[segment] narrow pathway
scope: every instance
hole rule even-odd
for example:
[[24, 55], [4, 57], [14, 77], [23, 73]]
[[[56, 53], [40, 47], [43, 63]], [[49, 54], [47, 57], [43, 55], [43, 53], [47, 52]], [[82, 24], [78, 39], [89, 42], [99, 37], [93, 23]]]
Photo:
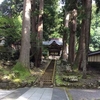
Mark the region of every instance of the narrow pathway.
[[49, 64], [45, 70], [44, 74], [41, 76], [39, 82], [40, 80], [40, 85], [53, 85], [54, 81], [55, 67], [55, 63], [56, 61], [55, 60], [51, 60], [50, 64]]

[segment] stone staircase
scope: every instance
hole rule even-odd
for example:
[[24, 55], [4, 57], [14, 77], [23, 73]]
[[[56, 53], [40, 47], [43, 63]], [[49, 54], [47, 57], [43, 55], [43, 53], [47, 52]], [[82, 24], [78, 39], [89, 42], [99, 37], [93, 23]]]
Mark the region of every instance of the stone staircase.
[[55, 60], [51, 60], [50, 64], [49, 64], [44, 73], [41, 77], [40, 80], [40, 86], [51, 85], [53, 85], [54, 81], [54, 77], [55, 69]]

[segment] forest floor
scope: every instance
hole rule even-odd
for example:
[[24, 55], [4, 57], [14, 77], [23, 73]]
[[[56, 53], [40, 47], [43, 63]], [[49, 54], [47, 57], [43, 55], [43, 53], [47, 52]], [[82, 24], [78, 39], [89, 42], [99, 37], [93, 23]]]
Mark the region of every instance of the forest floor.
[[[87, 70], [86, 74], [86, 78], [83, 78], [83, 72], [78, 70], [74, 70], [70, 71], [66, 70], [66, 66], [60, 66], [62, 65], [58, 62], [60, 61], [58, 61], [56, 69], [56, 86], [64, 86], [70, 88], [84, 88], [84, 89], [88, 88], [89, 90], [89, 88], [94, 89], [99, 89], [100, 87], [100, 68], [99, 70], [95, 68], [91, 67], [90, 66], [89, 70]], [[96, 65], [95, 67], [97, 67]]]
[[[91, 68], [87, 71], [86, 78], [81, 77], [83, 76], [83, 72], [78, 70], [79, 71], [74, 70], [70, 72], [71, 71], [66, 71], [66, 70], [65, 66], [61, 66], [60, 62], [59, 64], [59, 59], [56, 64], [55, 80], [55, 81], [54, 85], [60, 87], [75, 88], [82, 88], [86, 89], [86, 88], [90, 89], [88, 88], [95, 89], [99, 89], [100, 87], [100, 70], [94, 69], [96, 68]], [[32, 73], [39, 77], [43, 74], [46, 67], [48, 67], [45, 65], [47, 65], [49, 60], [48, 60], [46, 61], [44, 62], [46, 63], [42, 63], [40, 68], [33, 68], [32, 72], [34, 72]]]
[[[83, 71], [74, 71], [74, 70], [70, 72], [67, 72], [65, 66], [63, 69], [62, 66], [58, 63], [57, 62], [55, 77], [55, 86], [61, 87], [74, 88], [85, 88], [83, 89], [87, 88], [90, 89], [88, 88], [93, 89], [99, 89], [100, 87], [100, 70], [96, 70], [92, 68], [87, 71], [87, 74], [85, 79], [82, 78], [83, 73], [81, 72]], [[47, 64], [49, 61], [50, 60], [44, 60], [46, 61], [42, 63], [40, 68], [38, 68], [34, 67], [34, 68], [30, 70], [32, 75], [26, 79], [30, 80], [33, 80], [33, 78], [35, 82], [43, 73], [45, 69]], [[10, 74], [12, 67], [13, 66], [0, 66], [0, 80], [2, 79], [6, 79], [4, 78], [6, 74], [7, 76], [9, 72]], [[23, 85], [21, 86], [25, 85], [24, 83]], [[29, 84], [32, 85], [34, 84]], [[24, 82], [24, 80], [22, 81]], [[26, 83], [26, 80], [25, 81]]]

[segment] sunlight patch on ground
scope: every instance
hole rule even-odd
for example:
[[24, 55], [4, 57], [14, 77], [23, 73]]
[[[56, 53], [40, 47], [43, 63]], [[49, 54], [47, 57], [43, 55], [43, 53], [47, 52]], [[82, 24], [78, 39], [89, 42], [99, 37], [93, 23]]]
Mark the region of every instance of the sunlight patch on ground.
[[92, 93], [97, 91], [95, 90], [81, 90], [87, 92], [92, 92]]

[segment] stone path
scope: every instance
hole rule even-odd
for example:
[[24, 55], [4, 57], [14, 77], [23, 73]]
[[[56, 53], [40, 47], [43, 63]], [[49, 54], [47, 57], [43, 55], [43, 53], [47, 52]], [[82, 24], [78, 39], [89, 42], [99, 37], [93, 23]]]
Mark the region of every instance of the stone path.
[[100, 100], [100, 90], [98, 88], [97, 90], [93, 89], [72, 89], [68, 90], [68, 91], [72, 97], [73, 99], [71, 100]]
[[[24, 87], [26, 88], [21, 88], [14, 90], [1, 90], [0, 88], [0, 100], [70, 100], [68, 97], [64, 88], [42, 88], [30, 87], [32, 88]], [[96, 89], [68, 89], [68, 91], [70, 95], [72, 98], [71, 100], [100, 100], [100, 89], [94, 90]]]
[[1, 100], [1, 98], [2, 98], [8, 95], [14, 91], [15, 90], [4, 90], [0, 89], [0, 99]]
[[11, 94], [5, 95], [6, 96], [0, 99], [1, 100], [69, 100], [67, 95], [64, 89], [56, 88], [36, 88], [33, 87], [29, 88], [22, 88], [15, 90], [13, 90], [9, 92]]
[[[16, 100], [16, 98], [17, 98], [27, 91], [29, 88], [27, 87], [23, 88], [21, 88], [14, 90], [0, 90], [0, 95], [1, 93], [0, 97], [0, 100]], [[2, 95], [3, 92], [3, 97]]]

